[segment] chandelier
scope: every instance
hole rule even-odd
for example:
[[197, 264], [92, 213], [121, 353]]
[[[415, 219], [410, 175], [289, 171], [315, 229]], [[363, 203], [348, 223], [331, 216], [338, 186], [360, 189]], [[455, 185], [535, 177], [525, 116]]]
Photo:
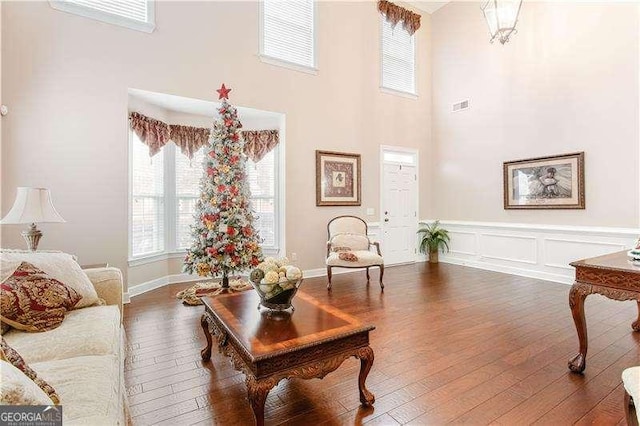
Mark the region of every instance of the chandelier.
[[488, 0], [482, 7], [483, 13], [488, 25], [491, 37], [491, 43], [498, 39], [502, 45], [509, 41], [511, 34], [516, 31], [516, 26], [522, 2], [522, 0]]

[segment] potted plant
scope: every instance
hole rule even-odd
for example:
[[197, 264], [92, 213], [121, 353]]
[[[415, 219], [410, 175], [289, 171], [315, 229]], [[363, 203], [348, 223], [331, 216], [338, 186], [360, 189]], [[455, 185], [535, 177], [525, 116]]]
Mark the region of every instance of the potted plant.
[[426, 224], [416, 232], [422, 235], [419, 247], [421, 253], [428, 254], [430, 263], [438, 263], [438, 251], [449, 252], [449, 246], [450, 238], [448, 234], [448, 231], [440, 227], [439, 219], [430, 224]]

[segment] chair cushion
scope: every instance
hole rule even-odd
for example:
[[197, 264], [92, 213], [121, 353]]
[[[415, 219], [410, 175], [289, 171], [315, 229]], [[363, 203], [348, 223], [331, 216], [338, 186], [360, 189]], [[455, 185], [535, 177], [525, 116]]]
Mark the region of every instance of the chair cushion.
[[347, 247], [353, 250], [369, 250], [370, 241], [366, 235], [346, 233], [342, 233], [333, 236], [330, 240], [332, 247]]
[[100, 300], [93, 285], [86, 274], [81, 268], [72, 255], [64, 253], [42, 252], [30, 252], [8, 251], [4, 250], [0, 252], [0, 263], [3, 265], [0, 269], [0, 283], [8, 277], [19, 267], [22, 262], [28, 262], [44, 272], [51, 277], [74, 289], [83, 298], [75, 305], [75, 309], [93, 305], [100, 303]]
[[636, 398], [640, 398], [640, 365], [635, 367], [627, 368], [622, 373], [622, 378], [626, 392], [630, 395], [636, 400]]
[[106, 425], [123, 425], [123, 409], [119, 392], [120, 388], [119, 355], [105, 355], [103, 356], [86, 356], [36, 363], [32, 366], [38, 373], [55, 387], [58, 392], [63, 409], [63, 424]]
[[383, 258], [377, 254], [373, 252], [366, 250], [356, 250], [356, 251], [349, 252], [357, 255], [358, 261], [353, 261], [341, 260], [339, 257], [339, 253], [331, 253], [327, 259], [325, 263], [329, 266], [358, 267], [375, 266], [384, 264]]
[[1, 374], [0, 387], [0, 404], [5, 405], [51, 405], [52, 401], [46, 393], [31, 379], [25, 375], [25, 373], [5, 360], [0, 360], [0, 370]]
[[22, 262], [10, 277], [0, 284], [1, 290], [0, 294], [1, 318], [2, 322], [21, 330], [40, 332], [51, 330], [58, 327], [64, 319], [66, 311], [72, 309], [80, 301], [81, 297], [76, 291], [48, 275], [28, 262]]
[[342, 233], [348, 233], [355, 234], [366, 235], [366, 231], [367, 227], [365, 221], [357, 217], [349, 216], [342, 216], [333, 219], [329, 222], [328, 227], [329, 235], [333, 236]]
[[635, 367], [627, 368], [622, 373], [622, 378], [625, 389], [627, 392], [633, 399], [636, 409], [636, 415], [640, 424], [640, 365]]
[[15, 330], [5, 333], [4, 337], [8, 343], [20, 353], [26, 361], [30, 363], [89, 355], [99, 355], [118, 354], [120, 342], [120, 312], [117, 306], [108, 305], [85, 308], [69, 312], [61, 325], [56, 329], [42, 333], [27, 333]]

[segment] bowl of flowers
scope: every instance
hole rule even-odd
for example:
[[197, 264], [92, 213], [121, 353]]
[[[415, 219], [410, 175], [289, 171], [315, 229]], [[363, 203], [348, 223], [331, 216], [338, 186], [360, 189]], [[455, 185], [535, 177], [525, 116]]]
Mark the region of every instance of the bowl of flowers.
[[255, 268], [250, 274], [250, 281], [260, 298], [260, 302], [259, 309], [261, 306], [268, 309], [277, 311], [294, 310], [291, 302], [303, 280], [301, 270], [297, 267], [289, 264], [288, 258], [275, 259], [268, 257]]

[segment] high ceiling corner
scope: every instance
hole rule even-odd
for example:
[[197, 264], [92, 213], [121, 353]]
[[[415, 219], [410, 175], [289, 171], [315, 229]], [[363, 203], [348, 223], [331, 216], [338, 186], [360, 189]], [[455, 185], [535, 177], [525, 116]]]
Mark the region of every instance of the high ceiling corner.
[[408, 3], [418, 9], [431, 14], [442, 7], [449, 3], [451, 1], [408, 1]]

